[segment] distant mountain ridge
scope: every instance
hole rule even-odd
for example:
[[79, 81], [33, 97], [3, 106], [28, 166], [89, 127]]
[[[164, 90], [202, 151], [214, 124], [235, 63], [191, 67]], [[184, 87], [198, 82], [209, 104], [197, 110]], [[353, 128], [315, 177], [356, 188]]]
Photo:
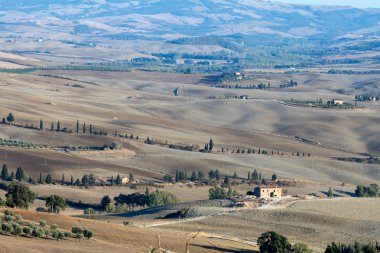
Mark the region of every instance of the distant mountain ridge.
[[[324, 39], [335, 39], [343, 37], [374, 36], [380, 29], [380, 9], [360, 9], [348, 7], [337, 7], [297, 5], [256, 0], [191, 0], [183, 1], [161, 0], [135, 1], [109, 0], [71, 0], [67, 1], [59, 0], [19, 0], [0, 3], [0, 22], [8, 23], [25, 22], [48, 28], [65, 23], [66, 28], [78, 33], [104, 33], [108, 34], [139, 33], [148, 36], [158, 36], [162, 38], [211, 35], [224, 36], [237, 34], [252, 35], [258, 34], [271, 35], [276, 35], [287, 38], [317, 37]], [[26, 13], [19, 18], [15, 19], [8, 13]], [[45, 21], [49, 19], [52, 23]]]

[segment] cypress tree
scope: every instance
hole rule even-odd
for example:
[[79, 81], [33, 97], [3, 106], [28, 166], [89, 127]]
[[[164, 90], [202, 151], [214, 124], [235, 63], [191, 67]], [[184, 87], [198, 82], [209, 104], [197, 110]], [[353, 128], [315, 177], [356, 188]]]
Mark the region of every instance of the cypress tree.
[[10, 177], [10, 181], [13, 181], [14, 179], [14, 172], [12, 170]]
[[83, 126], [83, 133], [86, 133], [86, 123], [84, 123]]
[[62, 175], [61, 184], [64, 185], [65, 183], [65, 177], [64, 172]]
[[116, 178], [116, 185], [121, 185], [122, 183], [122, 181], [120, 175], [118, 174]]
[[42, 130], [43, 130], [44, 126], [43, 120], [41, 118], [40, 120], [40, 125], [39, 129]]
[[61, 130], [60, 123], [60, 121], [57, 122], [57, 126], [56, 130], [59, 131]]
[[252, 180], [254, 180], [254, 181], [259, 179], [259, 176], [257, 170], [255, 169], [252, 174]]
[[251, 175], [250, 171], [248, 171], [248, 175], [247, 179], [250, 180], [251, 180]]
[[76, 132], [79, 133], [79, 120], [77, 120], [76, 127]]
[[213, 150], [214, 144], [212, 139], [210, 139], [208, 147], [208, 150], [211, 151]]
[[74, 180], [72, 174], [71, 176], [70, 185], [73, 185], [74, 184]]
[[18, 167], [16, 171], [16, 180], [20, 181], [24, 180], [24, 176], [25, 177], [23, 169], [20, 167]]
[[90, 134], [94, 133], [93, 132], [92, 128], [92, 124], [90, 124], [89, 129]]
[[38, 183], [41, 184], [43, 183], [42, 178], [42, 173], [40, 173], [39, 179]]
[[45, 181], [47, 184], [51, 184], [52, 182], [52, 178], [50, 174], [49, 173], [46, 177]]
[[1, 179], [5, 181], [6, 179], [7, 181], [9, 177], [8, 168], [7, 170], [7, 165], [5, 162], [2, 167], [1, 175]]

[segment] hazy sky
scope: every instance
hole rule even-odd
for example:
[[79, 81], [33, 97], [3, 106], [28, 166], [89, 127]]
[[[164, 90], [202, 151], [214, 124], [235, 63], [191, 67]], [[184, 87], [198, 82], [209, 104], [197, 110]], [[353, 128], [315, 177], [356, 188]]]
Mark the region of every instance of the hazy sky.
[[314, 5], [341, 5], [348, 6], [346, 5], [362, 8], [368, 8], [372, 7], [376, 8], [380, 8], [380, 0], [272, 0], [272, 2], [276, 2], [274, 1], [281, 2], [292, 3]]

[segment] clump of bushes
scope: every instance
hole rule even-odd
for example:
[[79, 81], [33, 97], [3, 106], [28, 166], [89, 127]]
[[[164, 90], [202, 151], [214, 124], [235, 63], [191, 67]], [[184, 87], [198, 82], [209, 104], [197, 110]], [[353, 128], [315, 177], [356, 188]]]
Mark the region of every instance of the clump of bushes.
[[73, 227], [71, 232], [69, 231], [61, 231], [58, 225], [54, 224], [50, 225], [50, 229], [46, 228], [48, 227], [46, 220], [40, 220], [37, 225], [29, 223], [23, 221], [22, 216], [18, 214], [14, 215], [11, 211], [5, 209], [4, 215], [1, 219], [0, 224], [0, 229], [3, 234], [19, 236], [22, 236], [38, 238], [48, 238], [50, 237], [57, 240], [62, 240], [75, 237], [72, 235], [74, 234], [77, 239], [81, 240], [83, 237], [89, 239], [93, 237], [93, 232], [88, 229], [84, 229], [80, 227]]

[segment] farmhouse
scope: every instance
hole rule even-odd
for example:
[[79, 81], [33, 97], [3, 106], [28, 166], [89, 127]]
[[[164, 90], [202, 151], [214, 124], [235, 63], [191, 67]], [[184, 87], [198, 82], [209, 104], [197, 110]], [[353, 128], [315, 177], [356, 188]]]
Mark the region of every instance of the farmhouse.
[[331, 99], [333, 100], [326, 102], [329, 104], [339, 105], [343, 105], [343, 100], [341, 99]]
[[254, 195], [257, 197], [265, 198], [272, 197], [281, 197], [282, 195], [282, 188], [280, 188], [276, 186], [259, 186], [254, 189]]

